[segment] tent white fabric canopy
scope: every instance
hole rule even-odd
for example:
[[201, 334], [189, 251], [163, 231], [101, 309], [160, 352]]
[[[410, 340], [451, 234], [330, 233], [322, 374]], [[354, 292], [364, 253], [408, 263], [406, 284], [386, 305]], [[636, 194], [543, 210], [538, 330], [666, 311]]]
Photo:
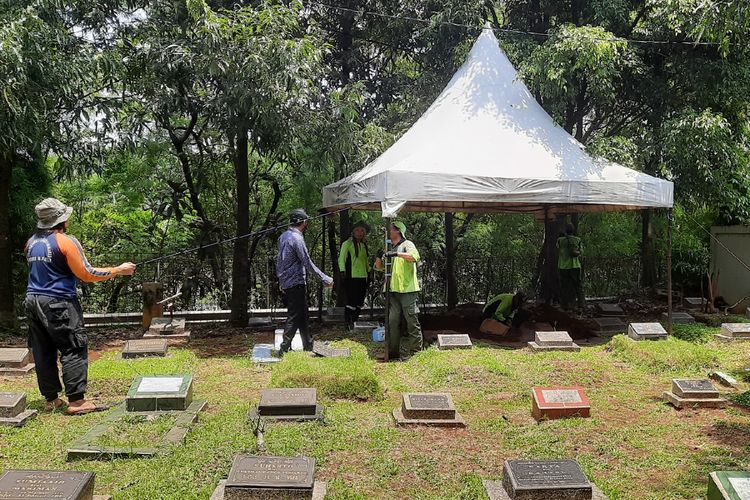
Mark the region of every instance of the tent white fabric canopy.
[[425, 114], [389, 149], [364, 169], [323, 188], [323, 205], [329, 210], [348, 207], [367, 210], [381, 209], [384, 217], [392, 217], [401, 210], [452, 212], [516, 212], [559, 213], [667, 207], [673, 206], [673, 184], [588, 154], [579, 143], [554, 121], [535, 100], [500, 47], [491, 29], [485, 29], [477, 40], [466, 61]]

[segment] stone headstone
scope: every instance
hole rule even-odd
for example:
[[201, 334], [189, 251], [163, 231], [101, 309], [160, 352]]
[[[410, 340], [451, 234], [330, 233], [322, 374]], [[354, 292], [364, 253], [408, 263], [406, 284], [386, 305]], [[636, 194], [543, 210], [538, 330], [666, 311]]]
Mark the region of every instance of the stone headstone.
[[355, 321], [353, 327], [355, 331], [363, 332], [367, 333], [371, 333], [373, 329], [380, 327], [379, 323], [372, 321]]
[[180, 344], [190, 340], [191, 333], [185, 329], [187, 321], [183, 318], [167, 318], [159, 317], [153, 319], [149, 328], [143, 336], [144, 339], [153, 338], [165, 338], [174, 344]]
[[709, 474], [709, 479], [707, 496], [707, 500], [750, 500], [750, 472], [744, 471], [717, 471]]
[[440, 350], [461, 349], [471, 348], [473, 345], [468, 334], [438, 334], [437, 338], [438, 342], [438, 347]]
[[718, 408], [726, 406], [727, 402], [708, 379], [673, 379], [672, 386], [672, 391], [666, 391], [663, 395], [664, 400], [678, 408], [689, 407], [718, 407]]
[[394, 410], [393, 414], [397, 424], [401, 425], [416, 424], [455, 427], [463, 427], [467, 424], [456, 410], [450, 393], [404, 393], [402, 397], [402, 406]]
[[338, 348], [330, 346], [327, 342], [314, 341], [313, 346], [313, 353], [321, 357], [351, 357], [351, 348]]
[[588, 500], [592, 498], [593, 492], [592, 485], [587, 478], [575, 460], [508, 460], [504, 462], [503, 474], [503, 487], [511, 499], [577, 500]]
[[701, 310], [707, 303], [707, 299], [700, 297], [686, 297], [684, 300], [685, 306], [687, 309], [696, 310]]
[[590, 403], [586, 396], [582, 387], [573, 386], [575, 387], [534, 387], [532, 390], [532, 414], [536, 420], [548, 419], [550, 420], [569, 417], [590, 417]]
[[193, 395], [193, 379], [191, 375], [156, 375], [154, 376], [140, 376], [135, 379], [131, 386], [126, 399], [126, 411], [185, 411], [192, 401]]
[[749, 306], [746, 310], [746, 317], [750, 319], [750, 308]]
[[[292, 340], [291, 350], [296, 351], [303, 350], [303, 345], [300, 333], [298, 329]], [[274, 348], [278, 351], [281, 349], [281, 345], [283, 341], [283, 337], [284, 329], [276, 329], [275, 332], [274, 344]]]
[[0, 477], [0, 498], [17, 500], [28, 499], [84, 500], [93, 500], [95, 474], [90, 472], [59, 471], [9, 470]]
[[323, 415], [323, 407], [317, 403], [317, 390], [313, 388], [283, 388], [279, 389], [264, 389], [261, 393], [261, 399], [259, 405], [250, 411], [249, 418], [265, 417], [282, 420], [308, 420], [321, 419]]
[[661, 323], [655, 322], [650, 323], [631, 323], [628, 327], [628, 336], [632, 339], [637, 341], [646, 340], [663, 340], [668, 338], [668, 335]]
[[32, 361], [31, 354], [28, 348], [0, 348], [0, 375], [24, 375], [29, 373], [34, 368], [34, 364]]
[[617, 317], [626, 315], [624, 311], [619, 304], [604, 303], [600, 303], [596, 305], [597, 312], [602, 316], [613, 316]]
[[260, 456], [241, 454], [235, 457], [227, 480], [221, 482], [212, 496], [211, 500], [283, 499], [300, 499], [323, 500], [326, 492], [326, 483], [315, 480], [315, 459], [303, 456], [297, 457]]
[[248, 320], [248, 326], [251, 327], [257, 328], [270, 327], [272, 324], [272, 319], [269, 315], [265, 317], [250, 317]]
[[721, 340], [726, 340], [730, 341], [737, 340], [750, 340], [750, 323], [723, 323], [721, 326], [721, 331], [716, 337]]
[[535, 334], [535, 340], [532, 342], [528, 342], [529, 347], [535, 351], [580, 351], [580, 346], [574, 343], [572, 339], [568, 333], [564, 331], [537, 331]]
[[274, 345], [270, 344], [255, 344], [252, 351], [251, 358], [252, 362], [257, 363], [273, 363], [281, 361], [281, 359], [273, 356]]
[[[683, 312], [672, 312], [672, 318], [673, 324], [693, 324], [696, 322], [694, 317], [687, 313]], [[662, 313], [661, 318], [664, 322], [668, 321], [668, 312]]]
[[738, 381], [733, 377], [723, 372], [715, 371], [709, 373], [709, 378], [725, 386], [736, 388], [738, 385]]
[[37, 410], [26, 410], [26, 393], [0, 392], [0, 425], [19, 427], [23, 426], [26, 422], [37, 414]]
[[126, 341], [122, 354], [122, 357], [126, 359], [154, 356], [159, 357], [165, 357], [168, 349], [168, 343], [167, 339], [150, 338], [148, 339], [138, 339]]
[[603, 317], [601, 318], [593, 318], [593, 321], [596, 325], [596, 329], [597, 333], [618, 333], [626, 331], [627, 326], [620, 318], [614, 317]]

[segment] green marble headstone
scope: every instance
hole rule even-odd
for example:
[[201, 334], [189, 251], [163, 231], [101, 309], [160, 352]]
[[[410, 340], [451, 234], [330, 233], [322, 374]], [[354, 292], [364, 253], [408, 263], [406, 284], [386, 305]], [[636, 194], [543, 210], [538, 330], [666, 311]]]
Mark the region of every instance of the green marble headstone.
[[708, 500], [745, 500], [750, 499], [750, 472], [742, 471], [717, 471], [709, 474], [708, 490], [707, 497]]
[[126, 403], [127, 411], [181, 411], [186, 409], [192, 401], [193, 381], [192, 375], [150, 375], [148, 376], [139, 376], [135, 379], [128, 392]]

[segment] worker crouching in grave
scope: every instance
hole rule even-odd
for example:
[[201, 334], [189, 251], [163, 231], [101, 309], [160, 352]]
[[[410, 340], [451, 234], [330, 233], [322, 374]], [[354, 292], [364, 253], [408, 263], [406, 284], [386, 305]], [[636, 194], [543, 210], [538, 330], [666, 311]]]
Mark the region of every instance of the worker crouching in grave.
[[[401, 360], [406, 360], [414, 354], [422, 349], [423, 343], [421, 328], [418, 317], [419, 310], [417, 303], [420, 288], [417, 276], [417, 264], [421, 258], [414, 244], [406, 239], [406, 226], [398, 220], [389, 227], [389, 236], [392, 242], [392, 250], [384, 254], [384, 257], [393, 259], [391, 268], [390, 287], [389, 334], [387, 349], [391, 360], [399, 356]], [[375, 269], [383, 270], [383, 262], [379, 257], [375, 262]], [[400, 327], [402, 317], [406, 324], [406, 335], [402, 334]]]
[[58, 367], [58, 354], [62, 369], [62, 378], [68, 403], [67, 414], [78, 415], [106, 409], [85, 399], [88, 371], [88, 339], [84, 328], [83, 313], [77, 297], [76, 279], [87, 282], [97, 282], [111, 279], [119, 275], [132, 275], [136, 268], [135, 264], [127, 262], [113, 268], [95, 268], [89, 264], [77, 239], [66, 234], [72, 209], [55, 198], [47, 198], [38, 204], [35, 209], [38, 220], [36, 233], [26, 242], [25, 253], [29, 268], [27, 294], [25, 301], [25, 309], [29, 324], [28, 343], [33, 353], [39, 390], [46, 400], [47, 410], [61, 409], [65, 403], [58, 397], [63, 388], [60, 382]]
[[343, 274], [344, 291], [346, 295], [345, 320], [348, 328], [352, 330], [354, 322], [358, 321], [365, 300], [371, 268], [368, 247], [366, 241], [366, 237], [370, 230], [370, 226], [361, 221], [353, 225], [351, 237], [344, 241], [341, 247], [338, 262], [339, 268]]
[[480, 328], [481, 332], [490, 334], [505, 335], [513, 328], [519, 327], [525, 319], [526, 315], [522, 308], [526, 300], [525, 295], [521, 292], [514, 293], [505, 293], [497, 295], [488, 300], [482, 312], [484, 320]]
[[303, 235], [308, 226], [309, 217], [303, 209], [295, 209], [290, 214], [290, 227], [278, 239], [277, 274], [285, 303], [288, 310], [287, 318], [280, 350], [280, 356], [289, 351], [295, 334], [299, 330], [305, 352], [313, 349], [313, 339], [308, 327], [308, 313], [306, 283], [306, 269], [315, 273], [327, 287], [332, 287], [333, 279], [321, 271], [312, 261], [305, 243]]

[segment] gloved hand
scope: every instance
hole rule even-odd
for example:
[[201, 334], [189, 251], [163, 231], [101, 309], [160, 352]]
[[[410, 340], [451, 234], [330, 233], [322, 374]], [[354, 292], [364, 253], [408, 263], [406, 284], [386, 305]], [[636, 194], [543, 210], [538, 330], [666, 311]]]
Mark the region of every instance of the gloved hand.
[[383, 254], [385, 255], [383, 256], [391, 258], [399, 256], [397, 251], [390, 251]]

